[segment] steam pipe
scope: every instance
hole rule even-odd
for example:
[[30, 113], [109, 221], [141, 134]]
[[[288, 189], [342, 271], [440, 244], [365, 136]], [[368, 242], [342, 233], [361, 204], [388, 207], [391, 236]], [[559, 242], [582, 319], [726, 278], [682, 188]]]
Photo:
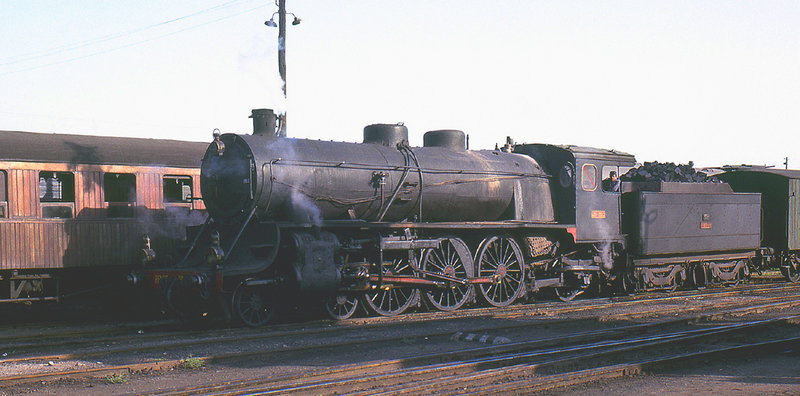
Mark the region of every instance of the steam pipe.
[[[232, 243], [228, 248], [228, 252], [232, 252], [241, 236], [244, 230], [249, 223], [256, 211], [258, 205], [254, 205], [253, 209], [251, 211], [246, 219], [243, 223], [242, 226], [238, 232]], [[223, 267], [227, 260], [229, 255], [226, 255], [222, 263]]]
[[410, 163], [409, 158], [409, 154], [404, 150], [406, 150], [404, 146], [401, 146], [402, 143], [398, 145], [398, 149], [403, 152], [404, 158], [404, 170], [403, 174], [386, 206], [382, 211], [377, 221], [382, 221], [386, 213], [387, 213], [398, 194], [409, 173], [409, 165]]

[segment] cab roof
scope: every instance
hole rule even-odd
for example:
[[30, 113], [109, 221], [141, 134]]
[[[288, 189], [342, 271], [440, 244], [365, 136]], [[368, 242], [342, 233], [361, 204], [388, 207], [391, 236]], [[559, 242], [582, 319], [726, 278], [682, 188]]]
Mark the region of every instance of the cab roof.
[[579, 159], [591, 159], [608, 160], [622, 162], [636, 163], [635, 155], [611, 149], [596, 148], [590, 147], [571, 145], [528, 144], [520, 144], [523, 146], [534, 147], [540, 149], [559, 150], [571, 153], [574, 158]]

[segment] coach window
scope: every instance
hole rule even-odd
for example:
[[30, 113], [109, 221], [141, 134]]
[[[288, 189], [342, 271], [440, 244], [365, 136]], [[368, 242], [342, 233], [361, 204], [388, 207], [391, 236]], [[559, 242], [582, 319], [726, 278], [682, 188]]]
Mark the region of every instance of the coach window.
[[164, 176], [163, 181], [163, 197], [165, 204], [171, 204], [177, 206], [186, 206], [190, 208], [193, 196], [192, 191], [192, 178], [189, 176]]
[[597, 189], [598, 179], [598, 171], [596, 166], [592, 164], [584, 164], [582, 168], [581, 177], [581, 184], [584, 191], [594, 191]]
[[134, 209], [136, 198], [136, 178], [134, 174], [111, 173], [104, 174], [104, 184], [103, 188], [105, 205], [107, 209], [107, 217], [114, 218], [127, 218], [134, 217]]
[[42, 209], [42, 216], [45, 218], [72, 218], [74, 211], [75, 192], [74, 185], [74, 174], [70, 172], [56, 172], [44, 171], [39, 173], [39, 196]]
[[5, 170], [0, 170], [0, 218], [7, 218], [8, 216], [7, 186], [7, 174]]

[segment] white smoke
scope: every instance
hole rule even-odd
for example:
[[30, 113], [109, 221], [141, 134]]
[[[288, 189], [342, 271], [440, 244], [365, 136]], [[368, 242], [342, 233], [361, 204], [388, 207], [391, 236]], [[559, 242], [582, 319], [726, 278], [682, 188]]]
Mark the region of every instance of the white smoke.
[[292, 221], [302, 223], [312, 223], [317, 226], [321, 226], [322, 222], [322, 213], [318, 206], [306, 195], [296, 189], [292, 189], [290, 194], [291, 206], [290, 216]]
[[[305, 190], [313, 191], [314, 184], [308, 182], [313, 180], [313, 173], [309, 173], [304, 177], [298, 177], [302, 167], [297, 167], [294, 172], [289, 172], [291, 183], [287, 205], [287, 209], [290, 220], [300, 223], [311, 223], [317, 226], [321, 226], [323, 218], [321, 209], [317, 205], [313, 198], [304, 193]], [[290, 138], [279, 138], [270, 144], [275, 145], [273, 152], [278, 152], [283, 154], [283, 160], [299, 160], [303, 158], [297, 154], [295, 145], [298, 140]], [[276, 166], [283, 166], [279, 164]]]
[[142, 226], [143, 231], [152, 238], [186, 239], [186, 227], [203, 224], [207, 217], [207, 212], [198, 210], [191, 210], [181, 207], [168, 207], [161, 213], [155, 214], [156, 211], [149, 209], [139, 213], [137, 220]]

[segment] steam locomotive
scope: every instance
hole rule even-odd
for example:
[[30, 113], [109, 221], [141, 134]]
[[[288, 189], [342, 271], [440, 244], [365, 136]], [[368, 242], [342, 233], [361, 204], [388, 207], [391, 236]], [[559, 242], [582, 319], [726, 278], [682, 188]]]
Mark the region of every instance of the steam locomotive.
[[[407, 128], [401, 124], [376, 124], [365, 127], [363, 144], [278, 137], [276, 116], [270, 109], [253, 109], [253, 135], [216, 134], [201, 163], [201, 189], [209, 217], [204, 225], [187, 228], [187, 245], [168, 266], [156, 266], [156, 253], [146, 246], [142, 251], [145, 268], [130, 279], [145, 279], [149, 286], [162, 292], [168, 306], [186, 320], [218, 313], [256, 327], [269, 321], [276, 307], [297, 296], [319, 298], [333, 318], [350, 318], [362, 304], [378, 315], [397, 315], [417, 305], [447, 311], [480, 301], [493, 306], [505, 306], [547, 287], [565, 302], [587, 292], [618, 293], [639, 290], [674, 289], [682, 285], [733, 284], [745, 278], [751, 269], [776, 262], [792, 263], [786, 247], [761, 247], [761, 193], [735, 193], [727, 183], [602, 183], [613, 173], [620, 175], [637, 164], [633, 155], [612, 150], [541, 144], [506, 144], [493, 150], [468, 150], [466, 135], [457, 129], [425, 132], [423, 147], [409, 147]], [[789, 265], [788, 275], [797, 274], [796, 267]]]

